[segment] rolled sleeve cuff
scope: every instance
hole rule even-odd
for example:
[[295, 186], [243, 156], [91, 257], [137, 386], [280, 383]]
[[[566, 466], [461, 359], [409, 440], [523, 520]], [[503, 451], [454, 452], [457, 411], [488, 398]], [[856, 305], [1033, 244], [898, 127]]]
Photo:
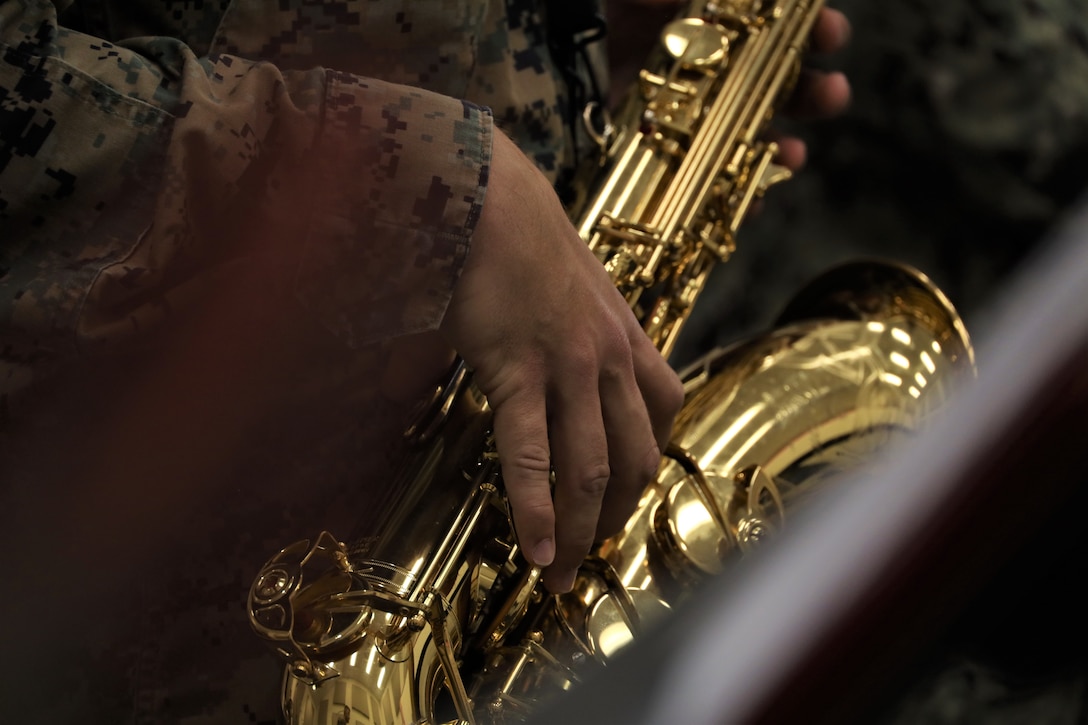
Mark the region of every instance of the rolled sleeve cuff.
[[466, 102], [418, 89], [330, 71], [316, 159], [311, 219], [294, 288], [298, 299], [330, 330], [353, 348], [378, 339], [436, 329], [441, 321], [466, 258], [487, 185], [493, 127], [490, 111]]

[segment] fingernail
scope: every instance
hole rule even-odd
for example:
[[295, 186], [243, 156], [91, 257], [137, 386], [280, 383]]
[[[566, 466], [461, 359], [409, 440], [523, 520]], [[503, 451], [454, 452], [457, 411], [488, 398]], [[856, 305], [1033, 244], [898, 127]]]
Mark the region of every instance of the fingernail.
[[552, 539], [548, 538], [540, 541], [533, 549], [533, 564], [539, 567], [548, 567], [552, 562], [555, 555], [555, 547]]

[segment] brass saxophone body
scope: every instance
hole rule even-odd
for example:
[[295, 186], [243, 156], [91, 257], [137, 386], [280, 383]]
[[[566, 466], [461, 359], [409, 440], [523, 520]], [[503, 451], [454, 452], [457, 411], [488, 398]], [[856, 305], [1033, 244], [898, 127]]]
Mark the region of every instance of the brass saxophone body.
[[[713, 353], [682, 375], [687, 397], [658, 472], [622, 533], [594, 547], [569, 594], [549, 596], [518, 550], [502, 491], [501, 470], [490, 437], [490, 410], [463, 366], [457, 366], [407, 432], [417, 449], [390, 485], [396, 497], [382, 511], [381, 523], [343, 545], [327, 533], [285, 548], [263, 567], [249, 592], [250, 623], [286, 659], [282, 702], [288, 723], [512, 722], [522, 720], [543, 700], [572, 687], [586, 670], [605, 662], [649, 621], [671, 608], [734, 552], [747, 550], [783, 524], [787, 512], [810, 491], [896, 434], [915, 429], [944, 400], [959, 374], [973, 371], [973, 353], [964, 327], [949, 302], [922, 274], [900, 265], [869, 263], [840, 268], [814, 282], [793, 300], [774, 332]], [[777, 149], [761, 135], [798, 74], [801, 50], [822, 5], [821, 0], [698, 0], [668, 27], [616, 123], [598, 133], [601, 157], [583, 176], [572, 219], [664, 355], [670, 351], [713, 265], [731, 254], [738, 226], [767, 187], [789, 175], [773, 162]]]

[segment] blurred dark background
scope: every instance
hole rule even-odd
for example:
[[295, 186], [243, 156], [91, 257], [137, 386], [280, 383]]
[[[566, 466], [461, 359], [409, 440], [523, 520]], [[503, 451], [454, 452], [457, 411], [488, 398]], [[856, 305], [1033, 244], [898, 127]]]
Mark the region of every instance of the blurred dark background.
[[830, 121], [798, 123], [790, 129], [809, 141], [809, 164], [796, 178], [769, 191], [764, 213], [743, 228], [735, 258], [718, 269], [714, 284], [703, 298], [680, 356], [770, 324], [790, 294], [805, 281], [837, 262], [862, 256], [885, 256], [912, 264], [931, 276], [951, 298], [969, 325], [985, 315], [987, 304], [1002, 289], [1002, 283], [1088, 186], [1088, 0], [839, 0], [830, 4], [848, 14], [854, 34], [847, 51], [815, 63], [846, 72], [852, 83], [853, 103], [845, 115]]
[[[846, 72], [853, 86], [853, 104], [845, 116], [826, 122], [799, 123], [790, 129], [809, 141], [809, 165], [797, 178], [770, 191], [763, 213], [743, 228], [735, 257], [717, 269], [673, 362], [681, 363], [709, 347], [770, 326], [787, 299], [801, 284], [837, 262], [867, 256], [891, 257], [919, 267], [947, 293], [972, 331], [985, 330], [989, 308], [1088, 188], [1088, 0], [841, 0], [830, 3], [850, 16], [854, 32], [848, 51], [817, 63]], [[1026, 533], [1016, 558], [1000, 563], [1000, 573], [919, 650], [876, 698], [866, 721], [884, 723], [1088, 723], [1088, 598], [1081, 592], [1088, 542], [1081, 519], [1088, 499], [1083, 484], [1073, 500], [1055, 506], [1053, 517]], [[1083, 430], [1068, 432], [1070, 446], [1083, 446]]]

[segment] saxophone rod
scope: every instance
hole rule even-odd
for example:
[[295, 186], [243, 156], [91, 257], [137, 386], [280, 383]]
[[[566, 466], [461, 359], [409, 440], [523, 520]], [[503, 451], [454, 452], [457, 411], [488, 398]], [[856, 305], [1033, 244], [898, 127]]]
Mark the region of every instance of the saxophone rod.
[[[815, 0], [811, 3], [795, 0], [784, 8], [775, 9], [777, 14], [789, 13], [790, 25], [772, 24], [768, 30], [756, 29], [743, 45], [735, 61], [735, 67], [725, 82], [729, 85], [716, 98], [692, 141], [691, 146], [655, 214], [650, 226], [659, 230], [663, 239], [672, 239], [704, 205], [718, 175], [738, 148], [737, 143], [743, 130], [745, 140], [751, 139], [762, 126], [770, 109], [793, 70], [793, 63], [780, 63], [782, 56], [797, 55], [797, 43], [810, 32], [824, 0]], [[734, 130], [726, 134], [721, 133], [722, 128]], [[797, 8], [805, 9], [805, 13], [797, 13]], [[737, 123], [738, 118], [746, 119], [744, 123]]]

